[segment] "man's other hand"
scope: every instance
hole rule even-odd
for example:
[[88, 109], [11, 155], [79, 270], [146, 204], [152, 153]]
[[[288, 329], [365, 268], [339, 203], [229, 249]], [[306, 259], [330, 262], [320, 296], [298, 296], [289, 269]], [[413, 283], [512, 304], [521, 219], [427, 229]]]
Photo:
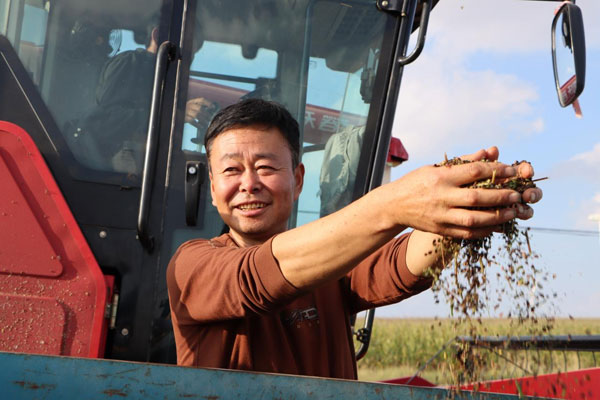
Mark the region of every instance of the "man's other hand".
[[188, 100], [186, 104], [185, 122], [193, 125], [197, 128], [201, 128], [206, 129], [219, 108], [218, 104], [201, 97]]

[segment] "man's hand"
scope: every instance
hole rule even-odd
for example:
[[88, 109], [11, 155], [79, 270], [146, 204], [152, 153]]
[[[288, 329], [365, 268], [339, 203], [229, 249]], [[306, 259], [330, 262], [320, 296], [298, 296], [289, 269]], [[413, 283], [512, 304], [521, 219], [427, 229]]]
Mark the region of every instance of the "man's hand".
[[[500, 224], [514, 218], [527, 219], [533, 217], [533, 211], [526, 203], [534, 203], [542, 199], [542, 191], [538, 188], [527, 189], [520, 197], [517, 192], [511, 190], [454, 188], [443, 185], [437, 193], [448, 194], [434, 206], [441, 220], [430, 219], [430, 225], [434, 228], [428, 232], [417, 230], [411, 236], [406, 256], [407, 267], [415, 276], [420, 276], [431, 267], [443, 267], [435, 244], [442, 236], [437, 234], [467, 238], [486, 236], [494, 231], [503, 232]], [[459, 185], [469, 184], [476, 180], [489, 178], [490, 170], [498, 179], [514, 177], [531, 178], [535, 172], [529, 163], [521, 163], [515, 167], [497, 163], [499, 152], [495, 146], [460, 158], [475, 162], [485, 159], [491, 162], [434, 168], [444, 170], [441, 176], [436, 176], [437, 179], [447, 178]], [[473, 207], [503, 207], [497, 210], [486, 211], [469, 209]], [[465, 196], [462, 201], [454, 194], [458, 192]], [[421, 225], [427, 225], [426, 215]], [[451, 171], [457, 167], [461, 167], [461, 171]], [[448, 218], [443, 219], [445, 212]], [[429, 168], [428, 173], [432, 172]]]
[[[523, 203], [517, 205], [517, 218], [522, 219], [530, 219], [533, 215], [533, 209], [525, 203], [536, 203], [542, 198], [543, 194], [542, 190], [538, 188], [532, 188], [524, 191], [522, 195]], [[484, 159], [496, 161], [498, 159], [499, 153], [498, 148], [494, 146], [486, 150], [481, 150], [473, 154], [462, 157], [464, 160], [477, 161]], [[517, 167], [517, 172], [516, 176], [523, 178], [532, 178], [534, 175], [533, 167], [528, 162], [522, 162]]]
[[485, 158], [493, 162], [475, 162], [448, 167], [427, 166], [418, 169], [382, 188], [380, 195], [392, 200], [390, 207], [395, 203], [402, 206], [394, 212], [397, 224], [412, 227], [416, 229], [442, 235], [468, 239], [486, 236], [500, 229], [501, 225], [517, 217], [525, 220], [534, 214], [530, 208], [521, 201], [532, 203], [540, 200], [543, 194], [539, 188], [529, 189], [522, 194], [510, 189], [473, 189], [466, 187], [476, 181], [490, 178], [494, 175], [496, 179], [506, 179], [517, 176], [528, 178], [533, 177], [533, 168], [526, 162], [515, 167], [497, 162], [498, 152], [496, 146], [464, 157], [474, 162]]
[[[541, 189], [531, 189], [522, 194], [510, 189], [471, 189], [467, 187], [476, 181], [490, 178], [505, 179], [516, 176], [531, 177], [534, 171], [529, 164], [525, 163], [515, 167], [497, 162], [499, 149], [493, 147], [464, 157], [474, 161], [485, 159], [493, 162], [475, 162], [447, 167], [426, 166], [411, 172], [397, 180], [373, 190], [341, 210], [307, 224], [277, 235], [272, 241], [272, 250], [286, 279], [297, 288], [310, 289], [343, 276], [367, 256], [408, 227], [416, 228], [409, 241], [406, 254], [407, 268], [415, 275], [419, 276], [428, 268], [439, 264], [439, 254], [434, 251], [438, 235], [465, 238], [484, 237], [499, 229], [505, 223], [517, 217], [529, 218], [528, 206], [522, 204], [522, 199], [533, 203], [541, 198]], [[523, 207], [522, 211], [517, 210], [518, 205]]]
[[212, 118], [219, 108], [217, 103], [212, 102], [204, 98], [195, 98], [187, 101], [186, 105], [185, 122], [193, 125], [197, 128], [207, 128]]

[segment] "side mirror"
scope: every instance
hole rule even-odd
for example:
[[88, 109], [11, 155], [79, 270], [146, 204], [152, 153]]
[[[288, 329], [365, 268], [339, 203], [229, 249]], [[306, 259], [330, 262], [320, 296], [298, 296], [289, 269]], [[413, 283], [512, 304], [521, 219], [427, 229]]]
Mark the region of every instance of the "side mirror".
[[565, 107], [573, 103], [583, 91], [585, 80], [585, 39], [582, 14], [580, 8], [573, 4], [569, 3], [564, 3], [559, 9], [553, 21], [552, 28], [552, 50], [555, 81], [559, 100], [561, 106]]

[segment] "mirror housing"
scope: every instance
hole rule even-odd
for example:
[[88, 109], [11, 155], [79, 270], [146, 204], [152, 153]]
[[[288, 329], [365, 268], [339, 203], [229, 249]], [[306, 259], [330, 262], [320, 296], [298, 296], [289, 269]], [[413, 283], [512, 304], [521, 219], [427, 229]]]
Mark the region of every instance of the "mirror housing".
[[571, 3], [564, 3], [558, 10], [554, 18], [552, 25], [552, 50], [554, 73], [557, 92], [561, 107], [565, 107], [573, 103], [583, 91], [585, 82], [585, 65], [586, 61], [585, 50], [585, 40], [582, 13], [579, 7]]

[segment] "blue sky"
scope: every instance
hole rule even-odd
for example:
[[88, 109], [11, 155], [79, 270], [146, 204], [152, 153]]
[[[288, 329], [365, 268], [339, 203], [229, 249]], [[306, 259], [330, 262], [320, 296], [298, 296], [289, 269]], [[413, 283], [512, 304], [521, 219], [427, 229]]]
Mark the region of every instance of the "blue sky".
[[[587, 44], [587, 64], [586, 87], [580, 99], [584, 119], [577, 119], [572, 108], [560, 108], [555, 92], [550, 51], [550, 32], [554, 9], [561, 3], [483, 0], [441, 0], [432, 15], [425, 50], [419, 59], [407, 67], [404, 74], [393, 134], [402, 140], [410, 155], [410, 161], [392, 170], [393, 179], [417, 167], [439, 161], [446, 153], [450, 156], [466, 154], [496, 144], [500, 149], [500, 160], [506, 162], [526, 159], [534, 165], [537, 177], [550, 177], [539, 184], [544, 191], [544, 199], [536, 205], [534, 218], [520, 224], [524, 226], [564, 230], [568, 232], [549, 232], [536, 229], [532, 230], [532, 247], [541, 257], [539, 264], [558, 276], [550, 288], [560, 294], [560, 316], [600, 317], [600, 239], [597, 222], [587, 219], [592, 214], [600, 214], [600, 27], [600, 3], [596, 0], [580, 0], [576, 2], [583, 11]], [[446, 306], [435, 306], [430, 293], [425, 293], [399, 304], [381, 309], [376, 315], [389, 317], [446, 316], [448, 311]]]

